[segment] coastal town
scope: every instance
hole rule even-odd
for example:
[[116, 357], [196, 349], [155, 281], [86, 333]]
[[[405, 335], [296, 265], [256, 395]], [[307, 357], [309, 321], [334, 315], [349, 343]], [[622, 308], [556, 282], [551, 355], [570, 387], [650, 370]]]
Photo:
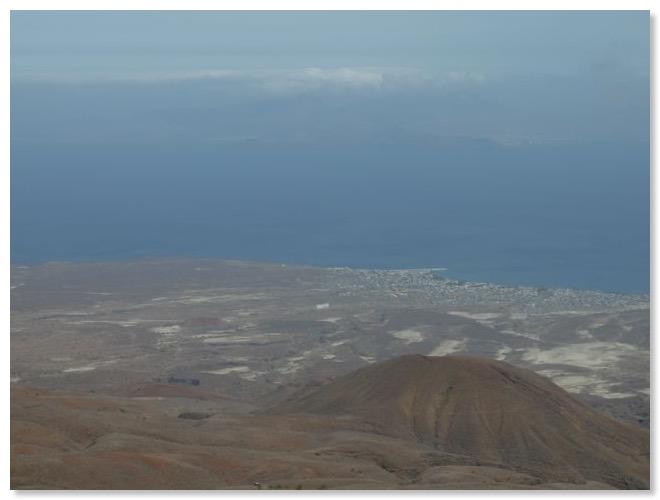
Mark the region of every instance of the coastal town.
[[513, 312], [528, 314], [549, 314], [559, 312], [590, 312], [644, 309], [649, 307], [649, 296], [606, 292], [605, 291], [525, 286], [510, 286], [488, 283], [472, 282], [450, 279], [442, 277], [442, 270], [430, 269], [388, 270], [333, 268], [329, 276], [328, 289], [338, 290], [341, 297], [366, 299], [372, 297], [377, 300], [396, 299], [419, 306], [478, 307], [502, 306]]

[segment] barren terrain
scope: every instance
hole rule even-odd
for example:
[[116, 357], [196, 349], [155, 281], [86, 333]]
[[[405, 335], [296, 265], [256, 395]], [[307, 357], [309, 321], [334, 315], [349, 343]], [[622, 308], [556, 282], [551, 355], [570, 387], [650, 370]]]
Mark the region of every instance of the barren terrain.
[[[254, 487], [254, 481], [275, 487], [354, 488], [441, 487], [463, 481], [463, 487], [557, 487], [555, 478], [540, 479], [512, 469], [506, 482], [473, 463], [441, 461], [426, 447], [398, 436], [373, 435], [371, 426], [347, 420], [337, 428], [337, 417], [263, 414], [258, 412], [315, 393], [337, 377], [399, 355], [470, 355], [527, 368], [547, 378], [593, 408], [639, 428], [648, 425], [650, 386], [649, 297], [582, 291], [511, 287], [446, 280], [434, 270], [387, 271], [316, 268], [206, 260], [160, 260], [154, 261], [93, 264], [53, 263], [35, 267], [13, 266], [11, 280], [12, 488], [205, 488]], [[572, 476], [571, 487], [627, 487], [623, 483]], [[327, 451], [340, 435], [353, 451]], [[91, 470], [78, 481], [68, 469], [75, 466]], [[81, 450], [93, 447], [95, 460], [82, 459]], [[43, 451], [55, 449], [62, 456], [47, 458]]]

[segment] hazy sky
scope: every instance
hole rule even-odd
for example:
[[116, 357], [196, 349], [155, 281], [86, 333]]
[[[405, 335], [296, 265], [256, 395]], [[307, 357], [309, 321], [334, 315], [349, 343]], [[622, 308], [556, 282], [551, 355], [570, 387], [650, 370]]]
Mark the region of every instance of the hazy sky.
[[170, 11], [12, 11], [11, 20], [12, 140], [88, 140], [196, 138], [206, 140], [262, 139], [271, 140], [305, 140], [322, 137], [370, 137], [388, 135], [482, 137], [500, 140], [649, 140], [650, 19], [648, 11]]
[[649, 74], [649, 13], [642, 11], [431, 11], [351, 11], [291, 12], [191, 11], [185, 12], [143, 11], [14, 11], [11, 16], [12, 76], [121, 76], [132, 74], [166, 73], [183, 70], [210, 71], [214, 70], [263, 69], [276, 70], [312, 67], [406, 67], [430, 72], [467, 71], [491, 76], [503, 73], [534, 74], [573, 72], [598, 64], [624, 64], [628, 70]]

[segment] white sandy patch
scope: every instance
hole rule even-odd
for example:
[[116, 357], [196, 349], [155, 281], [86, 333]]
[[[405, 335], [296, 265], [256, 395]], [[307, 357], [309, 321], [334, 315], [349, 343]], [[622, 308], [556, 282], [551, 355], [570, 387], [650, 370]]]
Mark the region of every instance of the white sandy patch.
[[503, 361], [506, 359], [506, 355], [511, 352], [512, 352], [512, 348], [507, 346], [503, 346], [499, 348], [494, 357], [495, 360], [499, 361]]
[[261, 300], [269, 298], [269, 295], [262, 293], [249, 293], [247, 294], [234, 294], [212, 295], [188, 295], [180, 297], [177, 301], [191, 304], [206, 303], [220, 303], [241, 300]]
[[616, 342], [591, 342], [587, 343], [570, 344], [543, 350], [539, 348], [531, 348], [523, 355], [523, 359], [534, 364], [564, 364], [588, 368], [597, 368], [610, 366], [628, 355], [639, 356], [640, 352], [639, 350], [627, 344]]
[[294, 357], [288, 359], [286, 365], [278, 370], [281, 374], [292, 374], [298, 372], [302, 367], [300, 361], [304, 361], [305, 357]]
[[598, 384], [602, 383], [602, 380], [594, 374], [581, 374], [579, 375], [552, 369], [548, 369], [546, 370], [539, 370], [537, 373], [552, 380], [553, 382], [569, 392], [577, 393], [581, 392]]
[[596, 320], [592, 321], [589, 328], [592, 329], [596, 329], [606, 325], [609, 321], [608, 319], [598, 319], [600, 320]]
[[221, 335], [205, 338], [201, 341], [205, 343], [215, 344], [216, 343], [234, 343], [253, 342], [260, 341], [263, 343], [267, 343], [271, 338], [280, 336], [284, 334], [273, 332], [268, 332], [270, 333], [256, 334], [247, 336], [225, 335]]
[[597, 394], [606, 399], [621, 399], [630, 397], [634, 397], [636, 395], [633, 393], [624, 393], [608, 392], [605, 390], [604, 392], [598, 393]]
[[561, 310], [557, 311], [552, 311], [544, 314], [553, 316], [564, 315], [571, 315], [575, 316], [582, 315], [590, 313], [592, 313], [595, 311], [577, 310]]
[[526, 338], [534, 340], [539, 340], [539, 334], [537, 333], [523, 333], [519, 332], [509, 329], [505, 329], [500, 331], [502, 333], [509, 335], [517, 336]]
[[644, 388], [646, 389], [641, 389], [636, 392], [638, 393], [648, 395], [652, 394], [651, 393], [650, 388]]
[[342, 341], [338, 341], [331, 344], [333, 347], [337, 347], [344, 344], [348, 342], [348, 340], [344, 340]]
[[489, 322], [502, 316], [498, 313], [472, 313], [461, 311], [448, 311], [448, 314], [450, 314], [462, 317], [479, 321], [485, 321]]
[[81, 372], [92, 371], [97, 369], [97, 367], [93, 365], [88, 365], [86, 366], [64, 369], [63, 372], [64, 373]]
[[19, 382], [21, 379], [20, 377], [16, 376], [15, 377], [11, 377], [10, 380], [11, 383]]
[[234, 343], [238, 343], [249, 342], [255, 339], [251, 337], [230, 336], [224, 336], [222, 337], [219, 336], [215, 337], [203, 338], [203, 343], [211, 344]]
[[112, 359], [96, 361], [87, 365], [79, 367], [73, 367], [62, 370], [63, 373], [81, 372], [92, 371], [105, 366], [111, 365], [117, 363], [120, 359]]
[[460, 341], [458, 340], [446, 340], [439, 344], [434, 350], [429, 353], [430, 356], [443, 356], [459, 352], [463, 349], [465, 344], [465, 340]]
[[184, 299], [183, 301], [190, 304], [207, 303], [218, 302], [222, 301], [225, 297], [221, 296], [203, 296], [199, 297], [192, 297]]
[[548, 378], [553, 379], [557, 377], [567, 376], [567, 373], [563, 371], [554, 369], [544, 369], [542, 370], [535, 370], [535, 372], [543, 376]]
[[321, 321], [333, 323], [336, 323], [344, 318], [340, 317], [332, 317], [330, 318], [326, 318], [319, 320]]
[[366, 356], [360, 356], [361, 359], [366, 362], [371, 363], [375, 362], [375, 358], [374, 357]]
[[246, 366], [236, 366], [234, 367], [230, 367], [222, 369], [210, 371], [204, 371], [203, 373], [213, 374], [218, 375], [223, 375], [235, 372], [239, 373], [246, 372], [250, 371], [250, 368]]
[[161, 335], [156, 344], [158, 348], [167, 348], [172, 344], [176, 343], [177, 339], [177, 335], [181, 330], [180, 325], [172, 325], [170, 326], [166, 326], [156, 327], [149, 329], [153, 332]]
[[142, 323], [142, 321], [140, 320], [128, 320], [126, 321], [118, 321], [114, 323], [125, 328], [135, 327], [136, 326]]
[[150, 329], [153, 333], [162, 334], [175, 334], [180, 332], [181, 330], [181, 326], [179, 325], [170, 325], [172, 326], [167, 326], [155, 327]]
[[613, 387], [617, 384], [603, 380], [595, 374], [582, 375], [572, 374], [566, 374], [553, 370], [544, 370], [537, 373], [549, 378], [556, 384], [566, 390], [573, 393], [587, 393], [599, 396], [608, 399], [620, 399], [634, 396], [634, 393], [628, 393], [614, 392]]
[[238, 320], [238, 318], [234, 316], [224, 316], [221, 320], [227, 323], [237, 322]]
[[336, 358], [336, 355], [332, 354], [326, 354], [322, 356], [322, 359], [327, 360], [333, 359]]
[[201, 339], [217, 337], [219, 333], [229, 333], [236, 332], [233, 330], [225, 330], [223, 331], [214, 331], [206, 333], [199, 334], [193, 335], [188, 338], [192, 339]]
[[589, 330], [581, 329], [577, 329], [576, 332], [577, 336], [582, 339], [593, 339], [593, 335], [591, 334]]
[[[69, 324], [78, 324], [101, 323], [117, 325], [124, 327], [133, 327], [145, 322], [161, 322], [165, 320], [132, 319], [131, 319], [129, 320], [118, 321], [104, 320], [84, 320], [72, 322], [69, 322]], [[91, 313], [85, 313], [83, 314], [74, 314], [77, 315], [86, 315]]]
[[421, 342], [425, 339], [424, 335], [420, 332], [416, 330], [412, 329], [405, 329], [407, 330], [395, 331], [390, 331], [389, 334], [396, 338], [403, 340], [408, 344], [409, 343]]
[[248, 373], [244, 373], [238, 376], [246, 380], [252, 381], [256, 380], [257, 377], [262, 376], [266, 374], [266, 372], [253, 371]]

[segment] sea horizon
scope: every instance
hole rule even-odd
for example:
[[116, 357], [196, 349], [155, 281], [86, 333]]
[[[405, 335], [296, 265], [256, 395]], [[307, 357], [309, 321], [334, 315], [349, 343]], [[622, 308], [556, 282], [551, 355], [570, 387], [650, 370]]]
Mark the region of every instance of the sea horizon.
[[52, 261], [106, 261], [169, 257], [210, 258], [318, 266], [376, 269], [445, 268], [447, 278], [509, 285], [583, 289], [648, 295], [650, 288], [650, 246], [649, 143], [545, 145], [509, 147], [466, 141], [435, 147], [412, 145], [357, 145], [341, 148], [330, 145], [100, 145], [12, 146], [11, 263], [28, 265]]

